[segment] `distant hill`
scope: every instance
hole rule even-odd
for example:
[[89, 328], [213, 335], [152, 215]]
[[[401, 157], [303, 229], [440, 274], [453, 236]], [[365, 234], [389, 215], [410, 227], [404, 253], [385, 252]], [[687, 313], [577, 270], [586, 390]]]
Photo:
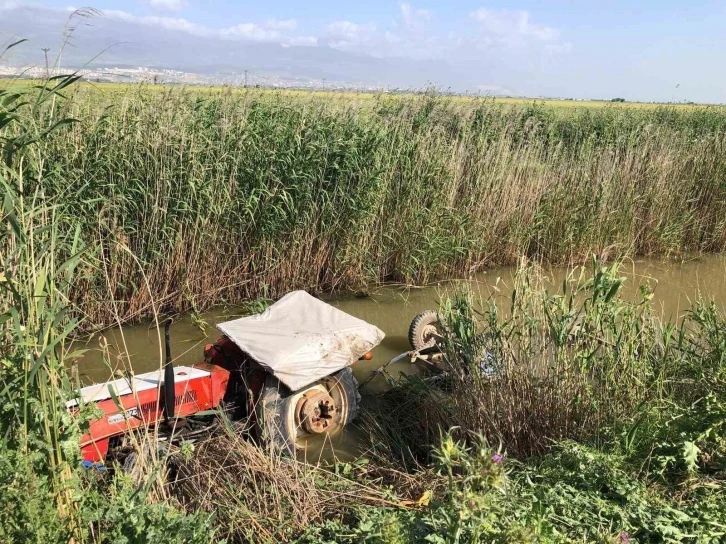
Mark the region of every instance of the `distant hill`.
[[[199, 36], [187, 32], [100, 16], [96, 16], [78, 24], [63, 54], [62, 65], [67, 68], [120, 66], [118, 67], [141, 66], [157, 69], [169, 69], [204, 74], [239, 73], [247, 69], [251, 74], [277, 75], [287, 78], [311, 79], [407, 88], [420, 88], [445, 82], [447, 87], [467, 88], [467, 83], [443, 61], [420, 61], [395, 57], [383, 58], [340, 51], [325, 45], [311, 46], [285, 46], [275, 43], [264, 43]], [[63, 41], [63, 30], [70, 12], [33, 6], [20, 6], [0, 12], [0, 30], [29, 41], [14, 49], [2, 60], [4, 64], [45, 66], [43, 48], [50, 48], [49, 55], [52, 65]]]

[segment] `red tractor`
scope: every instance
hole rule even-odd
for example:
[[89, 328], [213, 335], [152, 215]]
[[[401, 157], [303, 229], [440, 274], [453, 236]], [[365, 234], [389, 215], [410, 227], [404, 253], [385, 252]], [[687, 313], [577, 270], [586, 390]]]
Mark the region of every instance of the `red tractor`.
[[183, 440], [193, 441], [209, 434], [219, 425], [222, 410], [232, 419], [246, 419], [264, 437], [279, 448], [292, 452], [304, 446], [306, 438], [324, 433], [335, 433], [357, 416], [360, 395], [350, 365], [359, 359], [370, 358], [370, 351], [383, 340], [384, 334], [376, 327], [343, 312], [300, 290], [288, 294], [262, 313], [217, 325], [225, 335], [205, 348], [204, 361], [190, 366], [174, 367], [171, 361], [168, 324], [166, 330], [166, 363], [159, 370], [82, 388], [75, 399], [66, 405], [75, 412], [84, 404], [95, 403], [102, 415], [91, 420], [88, 433], [82, 438], [81, 448], [84, 465], [102, 467], [110, 457], [126, 464], [133, 461], [135, 453], [129, 446], [131, 434], [152, 431], [160, 442], [177, 443]]

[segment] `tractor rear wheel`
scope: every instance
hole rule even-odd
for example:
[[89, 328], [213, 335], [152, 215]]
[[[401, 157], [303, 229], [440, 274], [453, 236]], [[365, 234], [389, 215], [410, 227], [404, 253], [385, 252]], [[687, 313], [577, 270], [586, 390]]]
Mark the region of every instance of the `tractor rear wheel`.
[[359, 410], [360, 396], [357, 389], [357, 383], [349, 366], [298, 391], [293, 392], [273, 376], [268, 374], [262, 390], [259, 405], [263, 416], [258, 420], [261, 424], [263, 438], [274, 448], [291, 454], [298, 450], [306, 450], [308, 440], [319, 435], [331, 436], [340, 432], [344, 426], [357, 417]]

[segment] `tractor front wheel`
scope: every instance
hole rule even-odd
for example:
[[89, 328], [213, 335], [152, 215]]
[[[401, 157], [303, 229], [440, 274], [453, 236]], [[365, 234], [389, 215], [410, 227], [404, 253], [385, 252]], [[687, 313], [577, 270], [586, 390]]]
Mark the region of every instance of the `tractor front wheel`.
[[429, 347], [435, 346], [441, 338], [441, 326], [438, 313], [436, 311], [428, 310], [418, 314], [411, 323], [409, 329], [408, 337], [410, 344], [414, 350], [420, 350]]

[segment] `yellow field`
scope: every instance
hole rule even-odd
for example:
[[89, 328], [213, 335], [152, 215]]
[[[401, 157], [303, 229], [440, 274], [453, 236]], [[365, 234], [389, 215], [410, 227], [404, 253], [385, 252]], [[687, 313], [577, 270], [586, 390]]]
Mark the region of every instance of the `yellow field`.
[[[205, 94], [226, 91], [236, 93], [247, 93], [252, 95], [275, 94], [296, 97], [309, 97], [358, 100], [364, 101], [384, 96], [390, 98], [399, 97], [406, 98], [423, 95], [425, 93], [408, 92], [404, 93], [349, 91], [305, 89], [271, 88], [250, 88], [202, 85], [160, 84], [107, 82], [95, 82], [85, 81], [75, 85], [76, 89], [86, 89], [90, 88], [105, 94], [117, 94], [140, 88], [153, 92], [174, 89], [185, 89]], [[495, 103], [521, 106], [534, 103], [559, 108], [654, 108], [664, 106], [683, 108], [720, 107], [710, 104], [659, 103], [655, 102], [613, 102], [602, 100], [549, 99], [520, 97], [495, 97], [480, 95], [451, 95], [452, 100], [460, 101], [489, 100]], [[9, 78], [0, 80], [0, 89], [22, 88], [43, 83], [38, 80]]]

